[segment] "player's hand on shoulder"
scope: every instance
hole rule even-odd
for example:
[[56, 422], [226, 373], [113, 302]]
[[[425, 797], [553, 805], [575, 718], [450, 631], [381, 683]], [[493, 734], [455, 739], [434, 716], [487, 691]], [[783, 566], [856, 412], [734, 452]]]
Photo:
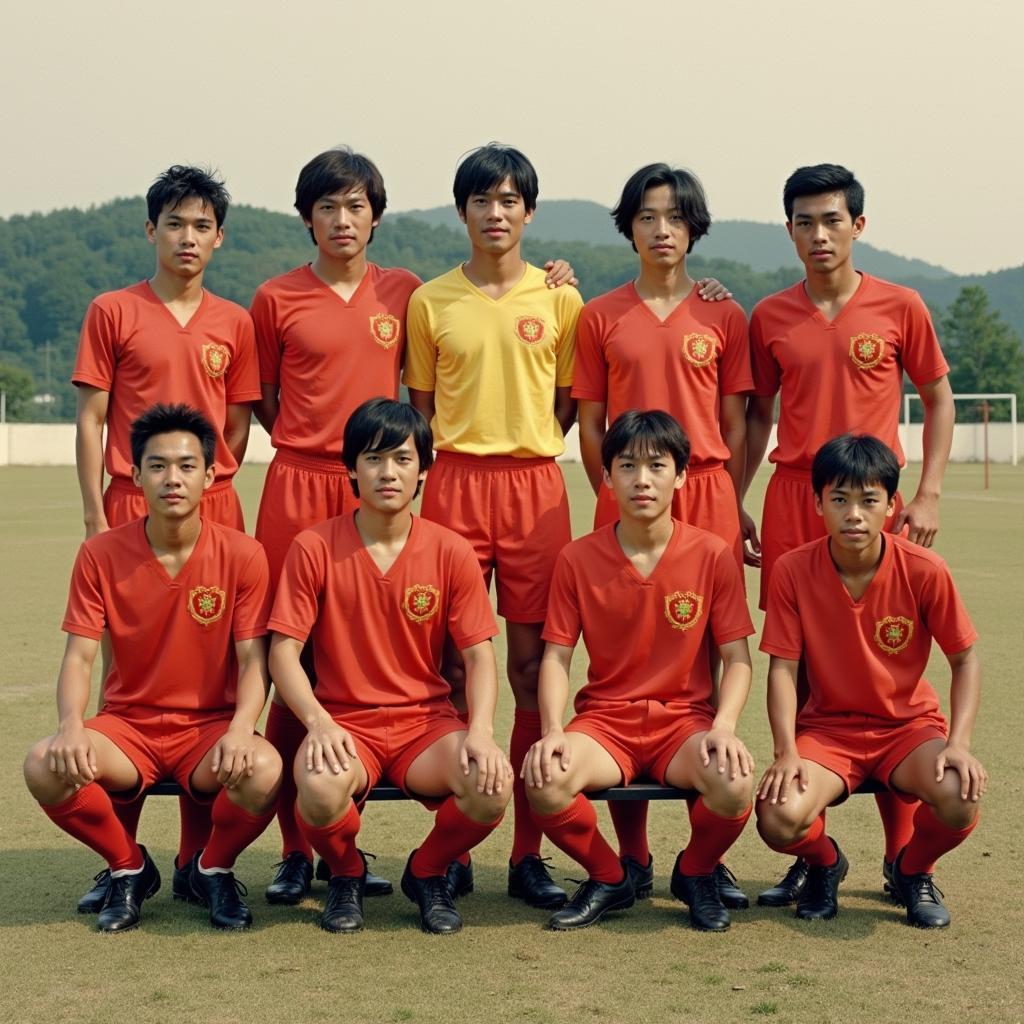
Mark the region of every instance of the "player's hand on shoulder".
[[987, 790], [988, 774], [981, 762], [966, 748], [957, 744], [950, 743], [946, 745], [936, 758], [936, 781], [941, 782], [946, 770], [953, 769], [959, 774], [961, 799], [977, 802]]
[[94, 782], [97, 765], [95, 751], [89, 733], [80, 722], [72, 725], [61, 726], [51, 741], [47, 754], [49, 769], [66, 782], [78, 787]]
[[306, 769], [321, 774], [328, 769], [336, 775], [348, 770], [357, 753], [354, 741], [349, 733], [329, 717], [325, 716], [313, 725], [307, 735], [305, 742]]
[[700, 278], [696, 283], [699, 297], [704, 301], [711, 302], [724, 301], [732, 298], [733, 296], [726, 286], [713, 277]]
[[777, 757], [763, 775], [758, 787], [757, 799], [766, 800], [773, 804], [786, 802], [790, 786], [796, 781], [801, 791], [806, 791], [809, 781], [806, 762], [794, 750]]
[[741, 536], [743, 543], [743, 556], [745, 565], [755, 568], [760, 568], [762, 563], [761, 554], [761, 546], [755, 521], [742, 507], [740, 513]]
[[579, 282], [570, 263], [562, 259], [552, 261], [550, 260], [545, 263], [543, 268], [546, 273], [545, 283], [550, 290], [564, 285], [577, 286]]
[[906, 527], [908, 540], [927, 548], [931, 548], [939, 528], [938, 499], [926, 496], [918, 496], [903, 508], [898, 517], [895, 526], [895, 532], [900, 533]]
[[476, 732], [471, 728], [466, 734], [460, 753], [460, 765], [464, 775], [468, 775], [470, 771], [470, 761], [476, 762], [477, 768], [477, 791], [489, 795], [502, 792], [505, 785], [513, 776], [512, 768], [505, 753], [501, 750], [490, 735]]
[[552, 780], [556, 758], [562, 771], [567, 771], [570, 763], [570, 753], [567, 739], [563, 730], [559, 728], [551, 730], [528, 750], [520, 774], [528, 786], [539, 788]]
[[211, 767], [219, 783], [227, 789], [233, 789], [244, 776], [250, 776], [254, 773], [256, 750], [256, 738], [253, 732], [240, 726], [232, 725], [214, 746]]
[[715, 753], [716, 769], [721, 775], [728, 771], [730, 779], [735, 779], [738, 773], [746, 777], [753, 771], [754, 762], [745, 745], [736, 735], [733, 730], [722, 727], [712, 727], [703, 736], [700, 746], [700, 754], [703, 765], [707, 768], [711, 763], [711, 752]]

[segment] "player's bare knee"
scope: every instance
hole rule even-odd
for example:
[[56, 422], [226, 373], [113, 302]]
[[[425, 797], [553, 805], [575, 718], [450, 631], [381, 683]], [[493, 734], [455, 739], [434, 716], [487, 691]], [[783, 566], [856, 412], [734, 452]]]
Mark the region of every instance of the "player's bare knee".
[[68, 788], [48, 766], [48, 752], [50, 740], [46, 739], [39, 742], [30, 749], [24, 761], [23, 772], [26, 784], [33, 798], [42, 803], [51, 803], [61, 795]]
[[478, 792], [475, 786], [469, 787], [461, 799], [463, 813], [474, 820], [484, 822], [491, 822], [502, 816], [509, 802], [512, 792], [511, 781], [501, 791], [490, 794]]
[[298, 799], [303, 815], [310, 824], [323, 824], [333, 820], [339, 810], [348, 803], [355, 791], [357, 783], [352, 769], [337, 775], [329, 770], [322, 773], [305, 771], [297, 780]]
[[704, 796], [705, 803], [714, 813], [724, 817], [738, 817], [750, 806], [753, 789], [753, 777], [739, 774], [734, 778], [730, 778], [728, 772], [720, 774], [715, 771], [708, 783]]
[[530, 804], [540, 815], [551, 815], [567, 807], [575, 798], [577, 791], [567, 773], [553, 774], [553, 779], [541, 788], [526, 786], [526, 794]]
[[513, 657], [510, 652], [507, 664], [507, 672], [509, 683], [514, 695], [517, 706], [536, 702], [539, 682], [540, 656], [527, 656]]
[[755, 809], [758, 831], [765, 840], [773, 846], [784, 847], [797, 842], [810, 826], [805, 814], [801, 812], [792, 804], [771, 804], [766, 801], [758, 801]]
[[947, 769], [945, 776], [934, 794], [930, 794], [927, 801], [940, 821], [948, 827], [959, 830], [966, 828], [974, 821], [979, 811], [979, 801], [961, 798], [961, 783], [959, 775], [955, 770]]

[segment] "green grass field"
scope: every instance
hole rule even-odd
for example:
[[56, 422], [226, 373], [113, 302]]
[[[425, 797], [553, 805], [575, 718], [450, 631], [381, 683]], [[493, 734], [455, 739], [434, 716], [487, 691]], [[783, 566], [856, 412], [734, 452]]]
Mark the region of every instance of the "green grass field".
[[[75, 915], [74, 902], [100, 864], [94, 855], [58, 831], [35, 806], [22, 783], [21, 762], [29, 745], [55, 728], [54, 685], [63, 644], [60, 628], [70, 567], [82, 535], [74, 469], [0, 468], [0, 622], [0, 692], [5, 738], [1, 750], [0, 944], [5, 969], [0, 1020], [24, 1022], [351, 1022], [629, 1022], [771, 1020], [781, 1022], [1020, 1022], [1024, 1017], [1021, 975], [1024, 916], [1017, 872], [1022, 867], [1020, 738], [1024, 733], [1024, 702], [1021, 697], [1024, 471], [994, 466], [991, 491], [983, 492], [981, 466], [957, 465], [948, 472], [938, 549], [947, 558], [982, 637], [985, 694], [974, 746], [992, 775], [982, 823], [969, 843], [942, 861], [937, 875], [953, 915], [953, 927], [938, 935], [911, 930], [881, 891], [881, 834], [872, 799], [858, 796], [830, 814], [830, 826], [852, 863], [837, 921], [814, 925], [797, 922], [788, 911], [737, 911], [726, 935], [701, 935], [686, 928], [686, 911], [668, 895], [667, 874], [688, 833], [684, 806], [660, 804], [651, 809], [651, 834], [657, 874], [655, 899], [585, 932], [560, 935], [543, 930], [545, 915], [506, 899], [503, 883], [511, 830], [508, 823], [475, 853], [477, 892], [460, 903], [467, 927], [449, 940], [421, 934], [413, 906], [400, 895], [366, 903], [367, 930], [353, 937], [328, 935], [315, 926], [325, 886], [298, 908], [271, 908], [261, 896], [279, 853], [274, 825], [240, 860], [236, 872], [248, 885], [256, 923], [247, 935], [214, 933], [201, 910], [171, 902], [170, 873], [177, 835], [176, 801], [153, 798], [143, 814], [141, 833], [164, 873], [164, 889], [146, 904], [142, 928], [125, 936], [97, 935], [93, 918]], [[427, 813], [414, 804], [377, 804], [365, 813], [361, 845], [377, 854], [376, 869], [397, 881], [407, 855], [430, 827]], [[763, 846], [751, 822], [727, 860], [750, 895], [771, 883], [787, 863]], [[753, 692], [740, 728], [761, 769], [769, 762], [771, 745], [764, 705], [766, 658], [755, 654]], [[579, 466], [567, 466], [578, 534], [587, 531], [592, 505]], [[238, 480], [249, 523], [254, 523], [263, 467], [245, 467]], [[942, 695], [948, 693], [948, 672], [941, 654], [932, 659], [929, 675]], [[554, 877], [580, 877], [581, 870], [554, 850]], [[511, 719], [511, 695], [500, 698], [498, 733], [506, 739]], [[909, 468], [904, 490], [913, 493], [915, 470]], [[580, 653], [574, 671], [581, 679], [586, 658]]]

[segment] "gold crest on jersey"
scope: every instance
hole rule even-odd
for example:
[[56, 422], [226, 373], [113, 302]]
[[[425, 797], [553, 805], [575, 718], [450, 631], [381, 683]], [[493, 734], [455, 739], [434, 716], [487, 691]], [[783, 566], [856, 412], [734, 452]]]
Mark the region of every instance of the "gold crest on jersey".
[[516, 318], [515, 325], [516, 332], [521, 341], [529, 345], [538, 344], [545, 336], [545, 323], [541, 318], [534, 316], [522, 316]]
[[914, 631], [914, 621], [901, 616], [887, 616], [875, 623], [874, 639], [879, 648], [889, 655], [896, 654], [907, 648], [912, 639]]
[[873, 368], [880, 363], [885, 354], [885, 340], [879, 335], [872, 333], [860, 333], [852, 337], [850, 341], [849, 356], [853, 363], [860, 369], [865, 370]]
[[189, 593], [187, 603], [190, 615], [204, 627], [217, 621], [223, 616], [226, 606], [226, 594], [221, 588], [200, 586], [192, 589]]
[[683, 630], [687, 630], [694, 626], [701, 617], [703, 605], [703, 597], [691, 591], [677, 591], [665, 597], [665, 616], [672, 628]]
[[202, 347], [201, 361], [205, 371], [211, 378], [218, 379], [224, 375], [230, 362], [230, 351], [225, 345], [217, 343], [205, 343]]
[[413, 622], [422, 622], [427, 620], [437, 613], [440, 606], [440, 591], [432, 585], [417, 584], [407, 588], [404, 593], [402, 604], [406, 616]]
[[379, 313], [369, 318], [371, 333], [375, 341], [385, 349], [389, 349], [395, 345], [400, 336], [401, 324], [397, 317], [388, 313]]
[[682, 344], [682, 352], [686, 359], [694, 366], [700, 368], [708, 366], [713, 360], [717, 352], [716, 339], [712, 336], [700, 333], [692, 333], [685, 335]]

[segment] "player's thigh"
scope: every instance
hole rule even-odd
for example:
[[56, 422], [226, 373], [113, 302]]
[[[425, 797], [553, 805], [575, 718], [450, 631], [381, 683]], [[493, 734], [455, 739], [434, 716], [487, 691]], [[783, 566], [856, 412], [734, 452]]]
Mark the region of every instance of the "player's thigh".
[[[406, 771], [404, 785], [411, 792], [425, 796], [442, 796], [461, 790], [465, 778], [460, 763], [460, 752], [467, 733], [461, 730], [447, 733], [436, 740], [417, 755]], [[471, 765], [471, 773], [476, 770]]]
[[[94, 773], [97, 782], [110, 792], [119, 792], [133, 790], [139, 784], [140, 774], [134, 762], [107, 735], [87, 728], [86, 734], [91, 744], [95, 766]], [[50, 736], [39, 742], [30, 750], [25, 763], [25, 776], [30, 789], [37, 798], [49, 798], [70, 787], [50, 766], [49, 749], [57, 736]]]
[[910, 794], [935, 807], [954, 809], [972, 803], [961, 799], [961, 775], [954, 769], [946, 767], [941, 780], [937, 780], [936, 761], [946, 744], [943, 739], [933, 738], [924, 741], [910, 752], [891, 773], [890, 780], [893, 786], [902, 792]]
[[711, 750], [709, 763], [705, 766], [701, 753], [701, 743], [707, 734], [707, 730], [701, 730], [686, 737], [665, 769], [665, 781], [670, 785], [685, 789], [695, 789], [704, 794], [720, 791], [734, 791], [738, 797], [749, 796], [753, 786], [753, 777], [749, 774], [744, 776], [737, 765], [734, 777], [727, 762], [724, 773], [719, 771], [717, 751]]
[[586, 733], [568, 730], [565, 734], [569, 765], [563, 768], [561, 759], [556, 755], [551, 762], [551, 785], [557, 788], [571, 797], [580, 792], [598, 790], [618, 785], [623, 781], [622, 768], [610, 752], [594, 737]]

